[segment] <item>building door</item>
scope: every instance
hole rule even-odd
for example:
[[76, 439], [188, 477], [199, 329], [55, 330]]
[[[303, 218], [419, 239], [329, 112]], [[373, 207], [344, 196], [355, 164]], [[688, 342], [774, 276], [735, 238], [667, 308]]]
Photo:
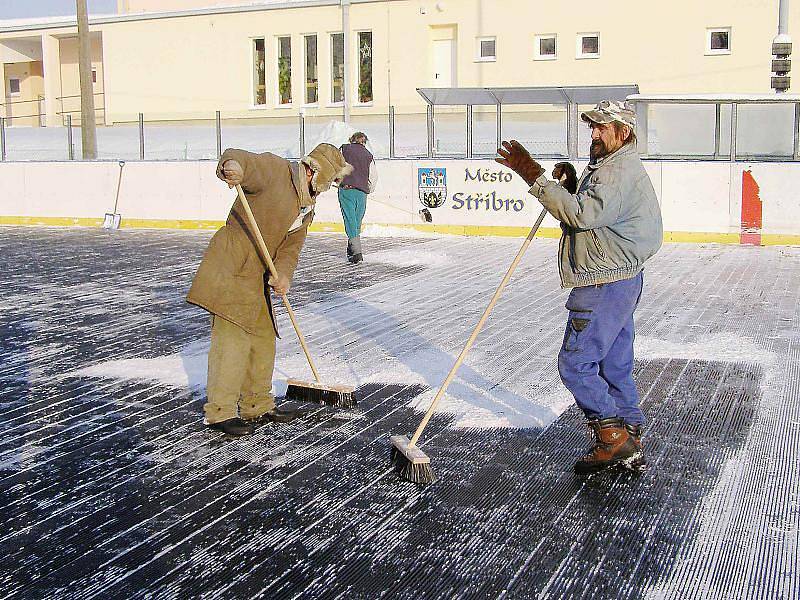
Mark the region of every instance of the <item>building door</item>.
[[454, 75], [456, 58], [455, 53], [455, 39], [440, 39], [432, 41], [433, 47], [432, 58], [433, 62], [432, 84], [433, 87], [455, 87], [456, 84]]

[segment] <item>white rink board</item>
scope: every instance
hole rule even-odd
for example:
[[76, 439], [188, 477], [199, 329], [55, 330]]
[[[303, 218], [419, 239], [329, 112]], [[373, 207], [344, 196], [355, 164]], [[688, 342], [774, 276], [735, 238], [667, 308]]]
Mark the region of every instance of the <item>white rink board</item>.
[[[741, 163], [688, 161], [644, 161], [662, 207], [665, 231], [680, 232], [736, 233], [740, 232], [742, 173], [749, 169], [758, 186], [763, 208], [763, 234], [800, 235], [800, 163]], [[441, 205], [430, 209], [434, 225], [488, 227], [530, 227], [540, 207], [521, 180], [492, 160], [378, 160], [379, 186], [369, 198], [365, 224], [402, 225], [421, 224], [420, 170], [444, 169], [444, 185]], [[0, 217], [65, 218], [99, 218], [113, 209], [119, 170], [118, 162], [14, 162], [0, 163]], [[215, 161], [128, 161], [124, 166], [118, 211], [126, 219], [157, 221], [223, 221], [236, 195], [215, 177]], [[317, 223], [342, 223], [335, 189], [319, 198], [316, 219]], [[557, 160], [543, 161], [548, 174]], [[548, 216], [543, 226], [556, 227], [556, 222]], [[579, 174], [585, 163], [575, 162]]]

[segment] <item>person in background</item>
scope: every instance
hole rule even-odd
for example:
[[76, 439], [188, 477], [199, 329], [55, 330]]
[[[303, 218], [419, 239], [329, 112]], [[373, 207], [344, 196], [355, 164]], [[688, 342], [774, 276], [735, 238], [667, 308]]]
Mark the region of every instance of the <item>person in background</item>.
[[351, 136], [348, 144], [342, 145], [340, 149], [347, 163], [353, 166], [353, 171], [345, 177], [339, 186], [338, 197], [348, 241], [347, 254], [349, 262], [356, 264], [363, 260], [363, 254], [360, 236], [362, 221], [365, 214], [367, 195], [373, 192], [377, 184], [377, 171], [373, 156], [365, 145], [369, 138], [362, 132], [356, 132]]

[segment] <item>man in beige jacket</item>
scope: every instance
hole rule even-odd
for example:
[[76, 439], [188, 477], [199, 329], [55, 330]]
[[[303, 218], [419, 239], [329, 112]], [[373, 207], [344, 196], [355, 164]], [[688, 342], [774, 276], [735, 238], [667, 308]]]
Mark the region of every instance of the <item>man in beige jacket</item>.
[[212, 315], [211, 345], [208, 362], [207, 402], [204, 407], [206, 425], [234, 436], [253, 433], [255, 424], [268, 421], [286, 422], [294, 417], [293, 412], [277, 410], [271, 389], [277, 331], [268, 286], [280, 295], [288, 292], [313, 213], [316, 196], [351, 171], [340, 151], [330, 144], [320, 144], [299, 162], [291, 162], [270, 153], [254, 154], [243, 150], [227, 149], [218, 162], [217, 175], [231, 187], [241, 184], [276, 268], [278, 278], [267, 278], [268, 269], [260, 255], [240, 201], [235, 201], [225, 224], [212, 238], [189, 291], [187, 301], [208, 310]]

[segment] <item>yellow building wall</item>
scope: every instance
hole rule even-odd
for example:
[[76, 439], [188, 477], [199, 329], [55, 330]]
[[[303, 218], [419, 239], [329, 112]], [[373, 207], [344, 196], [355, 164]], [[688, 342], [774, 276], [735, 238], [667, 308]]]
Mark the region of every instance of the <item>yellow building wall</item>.
[[[59, 110], [62, 114], [71, 114], [74, 126], [79, 124], [81, 115], [79, 63], [78, 58], [79, 46], [77, 38], [64, 38], [59, 41], [61, 90], [60, 95], [61, 99], [58, 104]], [[93, 86], [95, 95], [94, 99], [97, 122], [102, 124], [104, 114], [103, 79], [104, 75], [102, 39], [95, 35], [91, 41], [91, 60], [92, 68], [96, 73], [96, 82]]]
[[[453, 34], [457, 50], [455, 78], [460, 87], [638, 84], [643, 93], [753, 93], [770, 91], [770, 43], [776, 32], [778, 3], [756, 3], [751, 0], [710, 0], [700, 3], [687, 0], [666, 3], [614, 0], [599, 10], [596, 1], [546, 2], [539, 0], [396, 0], [350, 5], [351, 50], [350, 100], [357, 99], [356, 31], [373, 31], [373, 103], [365, 106], [353, 105], [353, 117], [363, 114], [385, 115], [392, 104], [399, 114], [424, 111], [424, 105], [415, 88], [432, 86], [432, 51], [434, 39]], [[304, 63], [303, 34], [315, 33], [318, 37], [319, 105], [305, 109], [306, 116], [340, 116], [343, 108], [331, 105], [330, 33], [342, 30], [342, 11], [338, 4], [120, 21], [92, 25], [92, 30], [103, 34], [102, 49], [94, 50], [99, 82], [105, 82], [107, 122], [135, 121], [141, 111], [148, 120], [211, 119], [219, 109], [225, 118], [276, 117], [295, 118], [303, 105]], [[292, 104], [287, 107], [277, 105], [276, 37], [292, 36]], [[132, 12], [188, 9], [220, 4], [219, 0], [120, 0], [120, 10]], [[265, 37], [267, 106], [253, 107], [253, 38]], [[61, 85], [64, 95], [77, 90], [72, 41], [61, 40]], [[731, 27], [731, 54], [705, 55], [707, 27]], [[576, 59], [577, 33], [599, 32], [600, 58]], [[558, 59], [534, 60], [534, 39], [537, 34], [557, 34]], [[477, 36], [496, 36], [497, 61], [477, 62]], [[790, 3], [790, 31], [800, 32], [800, 3]], [[74, 30], [64, 29], [63, 36], [74, 36]]]
[[[40, 107], [39, 96], [43, 95], [44, 80], [43, 76], [42, 63], [37, 61], [30, 62], [5, 64], [4, 69], [5, 79], [4, 83], [6, 94], [6, 103], [3, 116], [8, 119], [7, 124], [11, 126], [38, 126], [40, 121]], [[20, 94], [13, 96], [8, 95], [9, 83], [11, 78], [20, 80]]]

